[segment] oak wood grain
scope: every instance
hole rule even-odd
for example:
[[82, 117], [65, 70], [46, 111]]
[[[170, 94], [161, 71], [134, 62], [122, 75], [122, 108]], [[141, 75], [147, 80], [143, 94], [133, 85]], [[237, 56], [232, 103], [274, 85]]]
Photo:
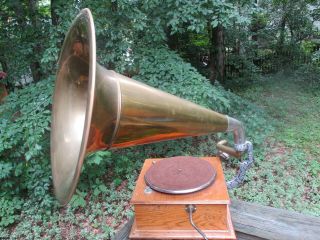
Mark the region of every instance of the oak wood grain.
[[[130, 234], [130, 239], [183, 239], [188, 240], [194, 239], [194, 240], [198, 239], [202, 239], [202, 237], [196, 230], [188, 229], [179, 230], [175, 229], [163, 230], [158, 229], [140, 230], [137, 226], [135, 220], [132, 226]], [[232, 240], [236, 239], [233, 227], [231, 221], [230, 213], [231, 212], [227, 211], [228, 226], [230, 226], [225, 230], [209, 230], [203, 229], [203, 231], [210, 240]]]
[[[181, 230], [194, 230], [189, 221], [188, 214], [185, 210], [185, 205], [174, 205], [135, 205], [135, 212], [136, 224], [139, 229], [144, 230], [151, 230], [155, 229], [164, 230], [172, 229]], [[213, 230], [228, 230], [227, 205], [209, 205], [196, 205], [197, 209], [193, 216], [194, 221], [200, 229], [204, 230], [208, 229]]]
[[235, 235], [230, 215], [229, 205], [230, 201], [224, 177], [220, 159], [213, 157], [201, 158], [210, 164], [216, 171], [216, 178], [213, 184], [206, 188], [200, 191], [192, 193], [179, 195], [160, 193], [155, 191], [145, 192], [146, 186], [144, 178], [145, 172], [154, 164], [162, 159], [147, 159], [144, 164], [138, 179], [136, 185], [131, 202], [134, 206], [135, 212], [135, 217], [133, 226], [130, 235], [130, 239], [202, 239], [201, 235], [194, 229], [190, 223], [188, 214], [185, 209], [187, 204], [195, 204], [196, 210], [193, 214], [193, 220], [198, 227], [211, 239], [235, 239]]

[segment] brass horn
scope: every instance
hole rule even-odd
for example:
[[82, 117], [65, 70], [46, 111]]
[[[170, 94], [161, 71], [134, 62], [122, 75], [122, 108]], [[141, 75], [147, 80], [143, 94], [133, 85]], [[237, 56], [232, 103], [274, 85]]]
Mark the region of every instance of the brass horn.
[[96, 63], [96, 50], [95, 33], [93, 19], [89, 9], [83, 9], [75, 19], [65, 38], [59, 61], [59, 67], [55, 87], [52, 115], [51, 152], [52, 173], [55, 192], [58, 201], [64, 206], [71, 198], [76, 188], [84, 158], [87, 153], [99, 150], [114, 148], [119, 148], [190, 136], [196, 136], [217, 132], [234, 131], [236, 150], [227, 146], [222, 141], [218, 147], [223, 151], [239, 157], [246, 144], [244, 130], [241, 123], [237, 120], [194, 104], [136, 81], [110, 70], [104, 68]]

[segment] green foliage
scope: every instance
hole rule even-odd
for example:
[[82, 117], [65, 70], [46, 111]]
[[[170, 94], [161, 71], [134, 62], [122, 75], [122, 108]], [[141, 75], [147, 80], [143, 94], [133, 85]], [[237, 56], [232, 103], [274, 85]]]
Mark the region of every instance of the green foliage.
[[[71, 21], [78, 12], [76, 5], [77, 1], [68, 1], [68, 9], [66, 12], [66, 4], [61, 1], [38, 1], [24, 2], [5, 0], [0, 1], [0, 10], [1, 14], [0, 23], [0, 64], [3, 69], [9, 75], [3, 80], [11, 91], [17, 86], [23, 85], [25, 81], [39, 81], [45, 79], [56, 71], [56, 64], [64, 35], [70, 25]], [[58, 22], [54, 23], [53, 11], [58, 19]]]
[[316, 160], [312, 160], [310, 164], [310, 171], [313, 177], [317, 177], [320, 173], [320, 162]]
[[316, 49], [316, 44], [314, 42], [306, 40], [304, 40], [303, 42], [302, 40], [301, 47], [305, 53], [310, 54], [313, 52], [314, 52], [315, 47]]
[[0, 200], [0, 227], [5, 227], [13, 223], [18, 219], [19, 219], [19, 209], [20, 211], [22, 206], [22, 202], [19, 198], [13, 197], [15, 198], [9, 198], [1, 197]]
[[[2, 161], [11, 160], [15, 159], [15, 163], [17, 164], [22, 160], [28, 161], [32, 158], [36, 158], [46, 154], [42, 151], [46, 143], [45, 139], [48, 137], [47, 132], [48, 134], [51, 112], [48, 106], [51, 104], [52, 84], [52, 79], [50, 79], [11, 93], [6, 99], [4, 104], [0, 105], [0, 113], [1, 117], [0, 121], [1, 137], [0, 154]], [[10, 171], [11, 174], [20, 175], [22, 170], [21, 167], [14, 166], [13, 169], [16, 169], [14, 173]], [[7, 163], [6, 167], [7, 171], [9, 166]], [[14, 152], [10, 151], [14, 147]], [[14, 164], [12, 160], [10, 164]]]
[[305, 83], [305, 86], [309, 88], [310, 92], [311, 91], [315, 90], [317, 92], [318, 89], [320, 89], [320, 77], [319, 79], [320, 71], [320, 67], [319, 62], [316, 58], [315, 61], [313, 64], [304, 64], [300, 66], [294, 74], [297, 79], [300, 79], [300, 81]]
[[[168, 30], [169, 46], [178, 51], [180, 55], [194, 66], [200, 72], [213, 82], [212, 76], [219, 69], [225, 67], [225, 78], [218, 79], [223, 85], [227, 87], [237, 81], [243, 83], [248, 82], [255, 77], [256, 73], [259, 71], [254, 61], [256, 56], [255, 52], [257, 47], [255, 41], [247, 41], [255, 34], [248, 30], [253, 16], [265, 16], [259, 13], [259, 7], [253, 4], [253, 1], [241, 1], [237, 2], [227, 1], [185, 1], [181, 2], [173, 1], [174, 3], [168, 12], [169, 20], [167, 24]], [[222, 29], [221, 34], [223, 39], [222, 44], [217, 42], [218, 37], [216, 33], [217, 28]], [[226, 52], [220, 56], [220, 60], [217, 60], [217, 56], [220, 51], [220, 46]], [[217, 66], [218, 62], [224, 62], [224, 66]], [[221, 78], [217, 76], [214, 78]]]
[[228, 99], [227, 93], [223, 91], [222, 87], [218, 86], [213, 87], [207, 79], [201, 75], [189, 64], [184, 62], [182, 58], [175, 53], [163, 47], [162, 48], [150, 49], [142, 49], [142, 52], [138, 53], [137, 58], [139, 59], [138, 66], [138, 75], [133, 77], [145, 82], [149, 85], [163, 90], [175, 95], [220, 112], [226, 112], [231, 107]]
[[52, 86], [52, 80], [50, 79], [11, 93], [0, 107], [0, 175], [1, 225], [7, 225], [12, 223], [17, 220], [22, 206], [22, 202], [21, 198], [25, 195], [33, 196], [35, 200], [41, 201], [40, 206], [50, 206], [52, 202], [42, 196], [49, 190], [50, 182], [50, 173], [48, 167], [48, 145], [49, 147], [48, 134], [51, 114], [50, 109]]
[[207, 29], [207, 24], [210, 24], [214, 29], [219, 23], [224, 27], [228, 27], [236, 22], [239, 24], [246, 22], [248, 19], [242, 16], [240, 16], [235, 5], [227, 1], [222, 0], [214, 1], [194, 1], [169, 1], [168, 8], [169, 6], [169, 10], [167, 14], [169, 18], [168, 26], [170, 26], [172, 30], [172, 33], [181, 32], [186, 31], [184, 30], [193, 31], [200, 33]]
[[[286, 32], [283, 47], [291, 46], [296, 57], [301, 50], [317, 56], [312, 47], [305, 44], [301, 47], [296, 40], [310, 31], [308, 20], [300, 24], [293, 18], [297, 10], [279, 11], [284, 1], [274, 3], [265, 0], [260, 7], [253, 6], [251, 0], [231, 1], [150, 1], [144, 2], [126, 0], [112, 1], [72, 1], [66, 4], [62, 1], [41, 1], [17, 2], [0, 0], [0, 31], [0, 68], [8, 67], [9, 77], [5, 80], [10, 88], [10, 94], [0, 106], [0, 238], [9, 239], [110, 239], [116, 228], [132, 215], [129, 200], [144, 159], [154, 157], [167, 157], [181, 155], [208, 156], [216, 153], [215, 144], [218, 139], [227, 138], [232, 142], [232, 134], [218, 134], [201, 137], [184, 139], [118, 150], [96, 152], [86, 158], [76, 192], [68, 206], [60, 208], [54, 199], [49, 161], [50, 109], [53, 81], [51, 74], [55, 72], [58, 55], [64, 35], [78, 10], [84, 7], [91, 7], [96, 27], [98, 63], [153, 86], [206, 107], [237, 118], [244, 122], [248, 138], [254, 142], [256, 163], [255, 168], [249, 171], [248, 181], [242, 188], [232, 191], [232, 195], [243, 199], [281, 207], [287, 206], [296, 210], [318, 214], [319, 163], [316, 157], [319, 150], [314, 146], [306, 151], [288, 149], [318, 139], [318, 126], [311, 120], [286, 130], [276, 119], [283, 117], [280, 112], [286, 112], [290, 100], [272, 99], [272, 94], [266, 86], [258, 85], [268, 80], [256, 78], [262, 67], [256, 60], [264, 57], [270, 58], [265, 64], [271, 64], [273, 56], [278, 49], [278, 27], [282, 14], [290, 14], [293, 36]], [[207, 54], [211, 46], [208, 27], [213, 28], [219, 24], [224, 27], [227, 62], [237, 74], [229, 76], [231, 84], [238, 83], [236, 90], [243, 89], [243, 81], [252, 84], [242, 95], [250, 100], [246, 100], [226, 90], [217, 82], [214, 86], [207, 80], [208, 70], [199, 59]], [[13, 91], [23, 75], [33, 74], [39, 69], [42, 76], [39, 83], [31, 83]], [[314, 72], [309, 79], [305, 74], [311, 66], [306, 64], [296, 75], [304, 81], [317, 82], [318, 67], [316, 59], [312, 67]], [[226, 175], [229, 180], [235, 173], [238, 161], [225, 162]], [[177, 36], [178, 48], [171, 47], [171, 38]], [[315, 96], [311, 102], [315, 113], [319, 100]], [[258, 101], [262, 97], [268, 98], [267, 104]], [[257, 35], [258, 41], [251, 40], [253, 35]], [[284, 134], [282, 138], [272, 128]], [[249, 102], [256, 100], [261, 107]], [[36, 64], [42, 65], [37, 69], [31, 68]], [[281, 144], [276, 143], [276, 136], [281, 140]], [[303, 4], [303, 13], [309, 14]], [[295, 201], [303, 196], [304, 202]], [[300, 99], [304, 105], [308, 99]], [[314, 87], [313, 95], [319, 94]], [[270, 148], [273, 155], [268, 156]], [[301, 136], [297, 141], [296, 134]], [[309, 190], [307, 194], [303, 187]]]
[[10, 70], [6, 79], [7, 84], [12, 88], [17, 84], [19, 84], [23, 78], [28, 78], [36, 75], [40, 76], [41, 69], [35, 69], [40, 67], [39, 62], [45, 46], [47, 46], [47, 39], [49, 27], [50, 12], [48, 4], [42, 4], [35, 7], [36, 1], [25, 4], [19, 2], [2, 0], [0, 6], [0, 12], [4, 13], [1, 17], [0, 29], [1, 33], [0, 40], [0, 56], [1, 64], [5, 62], [6, 68], [10, 69]]
[[6, 157], [13, 157], [19, 159], [23, 158], [27, 161], [34, 157], [40, 156], [42, 147], [39, 143], [43, 136], [46, 130], [49, 130], [50, 113], [49, 105], [51, 102], [51, 97], [52, 85], [51, 81], [43, 81], [37, 85], [33, 85], [18, 91], [11, 93], [4, 104], [0, 106], [1, 122], [1, 139], [0, 152], [5, 153], [7, 149], [16, 148], [14, 153], [9, 152]]
[[298, 211], [317, 216], [320, 216], [320, 200], [318, 192], [320, 187], [319, 174], [319, 149], [318, 147], [320, 132], [318, 121], [320, 98], [319, 89], [312, 89], [301, 80], [293, 75], [289, 77], [281, 74], [266, 78], [254, 84], [249, 89], [242, 91], [241, 95], [263, 106], [268, 113], [274, 118], [273, 122], [276, 130], [255, 150], [257, 164], [248, 177], [255, 178], [255, 181], [250, 181], [240, 189], [237, 189], [232, 192], [232, 196], [277, 207]]
[[91, 182], [95, 182], [96, 178], [105, 174], [105, 170], [110, 162], [112, 162], [111, 153], [107, 151], [98, 151], [98, 152], [91, 154], [88, 156], [86, 158], [85, 164], [83, 168], [83, 172], [88, 176], [85, 177], [91, 181]]
[[84, 208], [86, 205], [85, 197], [87, 193], [85, 192], [83, 192], [77, 191], [75, 195], [74, 195], [70, 201], [70, 204], [73, 208], [78, 209], [76, 208], [80, 207]]

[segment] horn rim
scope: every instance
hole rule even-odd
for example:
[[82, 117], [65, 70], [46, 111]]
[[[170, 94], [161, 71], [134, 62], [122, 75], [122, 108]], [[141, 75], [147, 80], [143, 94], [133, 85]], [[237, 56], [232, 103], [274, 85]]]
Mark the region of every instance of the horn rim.
[[[94, 23], [91, 11], [87, 8], [83, 9], [80, 12], [73, 21], [70, 28], [66, 35], [59, 58], [58, 65], [59, 67], [61, 65], [63, 53], [67, 50], [66, 47], [66, 43], [69, 35], [72, 31], [79, 21], [83, 21], [85, 19], [87, 31], [86, 32], [89, 42], [89, 65], [88, 86], [87, 91], [88, 95], [85, 110], [85, 117], [80, 148], [76, 166], [74, 170], [74, 174], [71, 182], [68, 187], [68, 191], [64, 193], [59, 188], [56, 183], [55, 178], [58, 170], [54, 163], [53, 151], [52, 146], [51, 149], [51, 161], [54, 192], [60, 205], [65, 206], [71, 199], [76, 189], [79, 179], [81, 170], [86, 154], [86, 149], [89, 136], [94, 102], [95, 85], [96, 73], [96, 47], [95, 32]], [[51, 126], [52, 132], [55, 131], [55, 117], [53, 113]], [[59, 96], [58, 95], [55, 90], [52, 107], [54, 113], [56, 98]], [[53, 145], [53, 135], [51, 132], [51, 142], [51, 146]], [[57, 76], [59, 75], [60, 67], [57, 72]]]

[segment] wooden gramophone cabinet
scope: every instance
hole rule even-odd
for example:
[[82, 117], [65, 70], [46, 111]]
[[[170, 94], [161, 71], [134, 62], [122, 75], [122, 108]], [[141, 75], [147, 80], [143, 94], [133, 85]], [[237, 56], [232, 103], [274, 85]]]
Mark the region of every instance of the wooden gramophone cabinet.
[[216, 157], [207, 157], [202, 159], [210, 163], [216, 171], [216, 175], [214, 183], [202, 190], [193, 193], [176, 195], [161, 193], [150, 189], [145, 182], [145, 175], [148, 169], [155, 163], [163, 159], [147, 159], [144, 164], [136, 185], [131, 201], [135, 210], [135, 217], [133, 226], [130, 235], [130, 239], [204, 239], [192, 226], [189, 220], [189, 216], [186, 210], [186, 206], [191, 204], [196, 207], [196, 211], [192, 214], [193, 221], [202, 232], [206, 235], [208, 239], [236, 239], [233, 226], [231, 220], [229, 208], [230, 200], [228, 194], [220, 159]]

